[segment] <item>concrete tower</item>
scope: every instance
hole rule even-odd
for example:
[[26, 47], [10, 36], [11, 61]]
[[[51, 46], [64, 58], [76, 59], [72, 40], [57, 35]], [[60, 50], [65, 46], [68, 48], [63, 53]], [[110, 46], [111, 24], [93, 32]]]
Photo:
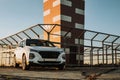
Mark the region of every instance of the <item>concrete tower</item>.
[[[63, 26], [60, 27], [56, 27], [53, 32], [54, 33], [61, 34], [61, 35], [66, 33], [67, 31], [67, 29], [64, 29], [65, 26], [68, 27], [83, 29], [84, 29], [84, 2], [85, 4], [84, 0], [45, 0], [43, 1], [44, 5], [44, 24], [59, 24]], [[72, 37], [69, 42], [74, 44], [78, 44], [77, 43], [79, 39], [76, 39], [78, 38], [74, 36], [76, 35], [71, 34], [76, 32], [71, 32], [67, 35], [70, 37]], [[52, 37], [51, 35], [51, 40], [54, 41], [54, 40], [60, 42], [64, 42], [64, 38], [63, 40], [62, 37]], [[68, 51], [72, 52], [72, 50], [78, 51], [76, 50], [78, 49], [74, 50], [76, 49], [71, 49], [76, 47], [68, 47], [68, 49], [67, 47]], [[77, 62], [76, 55], [74, 56], [75, 60], [73, 60], [73, 64], [76, 60]], [[83, 52], [84, 47], [83, 49], [82, 47], [82, 49], [79, 49]], [[83, 60], [82, 60], [80, 64], [84, 63], [83, 62]], [[82, 39], [82, 41], [84, 37], [83, 35]], [[81, 43], [84, 44], [84, 42]], [[61, 47], [63, 47], [62, 44]]]

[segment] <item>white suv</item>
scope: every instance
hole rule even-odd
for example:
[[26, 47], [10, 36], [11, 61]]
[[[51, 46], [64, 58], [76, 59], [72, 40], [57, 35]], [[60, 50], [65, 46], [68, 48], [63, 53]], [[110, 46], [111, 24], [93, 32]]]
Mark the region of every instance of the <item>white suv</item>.
[[14, 55], [14, 67], [18, 67], [21, 64], [23, 70], [27, 70], [31, 67], [29, 66], [49, 66], [58, 67], [60, 69], [64, 69], [66, 60], [65, 59], [65, 52], [60, 48], [55, 47], [53, 43], [49, 41], [37, 39], [28, 39], [21, 41], [18, 46], [15, 50]]

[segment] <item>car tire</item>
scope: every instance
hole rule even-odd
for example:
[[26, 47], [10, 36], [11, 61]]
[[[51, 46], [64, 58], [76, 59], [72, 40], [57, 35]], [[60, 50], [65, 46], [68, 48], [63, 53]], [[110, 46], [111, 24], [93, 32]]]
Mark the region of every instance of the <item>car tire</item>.
[[13, 59], [13, 66], [14, 68], [18, 68], [19, 66], [20, 65], [16, 63], [16, 56], [14, 56]]
[[61, 65], [57, 68], [60, 70], [64, 70], [65, 66], [66, 65]]
[[22, 61], [22, 69], [25, 70], [29, 70], [30, 66], [28, 65], [27, 64], [26, 56], [24, 55], [23, 54]]

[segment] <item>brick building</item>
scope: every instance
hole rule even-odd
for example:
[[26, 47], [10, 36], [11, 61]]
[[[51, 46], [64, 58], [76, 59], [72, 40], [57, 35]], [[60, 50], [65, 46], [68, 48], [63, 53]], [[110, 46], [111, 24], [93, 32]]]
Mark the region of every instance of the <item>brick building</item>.
[[[64, 28], [65, 26], [67, 27], [71, 27], [77, 29], [84, 29], [84, 5], [85, 1], [83, 0], [43, 0], [44, 7], [43, 11], [44, 9], [44, 24], [60, 24], [61, 26], [62, 27], [57, 27], [51, 32], [53, 33], [62, 34], [60, 35], [67, 33], [68, 31], [69, 30]], [[77, 58], [78, 47], [74, 46], [68, 46], [67, 48], [66, 46], [66, 51], [68, 51], [69, 57], [66, 57], [70, 59], [66, 60], [69, 62], [67, 63], [74, 64], [78, 63]], [[76, 44], [78, 44], [79, 40], [80, 40], [80, 44], [84, 44], [84, 40], [83, 42], [84, 36], [81, 37], [81, 39], [78, 39], [76, 35], [74, 35], [81, 32], [79, 31], [77, 31], [77, 32], [73, 30], [74, 31], [72, 31], [68, 34], [69, 38], [70, 36], [69, 43]], [[50, 37], [52, 41], [63, 42], [65, 42], [63, 38], [61, 37], [54, 37], [52, 36]], [[78, 57], [82, 58], [79, 60], [81, 60], [79, 64], [83, 64], [83, 52], [84, 48], [82, 47], [80, 50], [81, 54], [82, 55]], [[72, 52], [76, 52], [75, 54], [71, 54]], [[65, 45], [59, 45], [62, 47]], [[47, 27], [48, 30], [51, 28]]]

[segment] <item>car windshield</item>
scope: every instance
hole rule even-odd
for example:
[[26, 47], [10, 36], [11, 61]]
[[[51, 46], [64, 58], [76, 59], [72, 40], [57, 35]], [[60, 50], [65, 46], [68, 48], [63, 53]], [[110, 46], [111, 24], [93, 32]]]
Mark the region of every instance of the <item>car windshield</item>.
[[55, 47], [53, 43], [49, 41], [42, 40], [34, 39], [27, 39], [26, 41], [26, 45], [29, 46], [44, 46], [51, 47]]

